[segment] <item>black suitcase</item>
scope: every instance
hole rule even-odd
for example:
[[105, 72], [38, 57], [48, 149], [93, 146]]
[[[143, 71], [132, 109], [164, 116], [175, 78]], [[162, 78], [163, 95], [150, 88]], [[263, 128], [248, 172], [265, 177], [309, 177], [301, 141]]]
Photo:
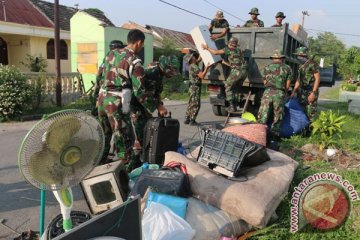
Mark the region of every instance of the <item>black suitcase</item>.
[[170, 117], [160, 118], [161, 117], [153, 118], [149, 119], [146, 124], [144, 131], [143, 152], [142, 157], [142, 161], [147, 162], [152, 164], [156, 164], [163, 165], [166, 151], [176, 151], [178, 146], [178, 142], [180, 125], [178, 119], [172, 119], [170, 114]]

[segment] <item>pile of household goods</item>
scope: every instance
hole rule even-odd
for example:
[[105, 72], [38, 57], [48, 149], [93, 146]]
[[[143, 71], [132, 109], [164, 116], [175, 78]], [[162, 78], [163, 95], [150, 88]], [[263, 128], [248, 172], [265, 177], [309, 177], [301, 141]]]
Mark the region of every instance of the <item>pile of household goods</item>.
[[232, 126], [221, 130], [209, 129], [205, 130], [203, 142], [196, 150], [186, 156], [179, 153], [170, 151], [166, 152], [163, 166], [158, 169], [142, 169], [141, 174], [129, 175], [134, 182], [130, 195], [141, 194], [143, 204], [142, 229], [144, 239], [179, 239], [183, 240], [192, 239], [217, 239], [224, 238], [235, 239], [249, 230], [265, 227], [286, 193], [292, 180], [297, 164], [293, 159], [281, 153], [265, 148], [266, 138], [266, 128], [259, 124], [246, 124]]

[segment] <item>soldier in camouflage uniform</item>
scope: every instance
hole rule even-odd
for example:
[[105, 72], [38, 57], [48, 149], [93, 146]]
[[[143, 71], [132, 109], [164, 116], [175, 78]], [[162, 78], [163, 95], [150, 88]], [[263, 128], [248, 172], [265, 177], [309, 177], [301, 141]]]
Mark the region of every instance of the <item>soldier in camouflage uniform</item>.
[[[98, 116], [98, 110], [97, 103], [100, 89], [103, 83], [103, 79], [104, 79], [103, 75], [103, 71], [106, 59], [106, 57], [105, 56], [102, 63], [99, 67], [97, 75], [93, 93], [91, 97], [91, 103], [93, 108], [92, 111], [91, 110], [93, 116]], [[125, 46], [122, 41], [118, 40], [112, 40], [109, 45], [110, 51], [116, 49], [120, 49], [124, 47], [126, 47]]]
[[276, 24], [275, 24], [270, 27], [281, 27], [283, 26], [282, 22], [284, 18], [285, 19], [286, 17], [283, 12], [278, 12], [275, 17], [276, 21]]
[[212, 40], [216, 40], [216, 39], [224, 37], [228, 32], [229, 30], [229, 25], [228, 21], [224, 18], [223, 13], [222, 11], [217, 11], [215, 17], [211, 22], [209, 26], [209, 29], [210, 33], [212, 33], [213, 28], [222, 28], [222, 32], [219, 34], [212, 34], [210, 36]]
[[267, 124], [270, 112], [271, 110], [273, 113], [273, 118], [272, 125], [270, 130], [276, 135], [278, 136], [280, 131], [280, 124], [283, 114], [285, 103], [286, 93], [290, 85], [292, 72], [290, 67], [283, 62], [283, 60], [286, 57], [279, 52], [281, 51], [276, 51], [270, 58], [272, 59], [272, 63], [265, 67], [262, 74], [264, 79], [265, 90], [262, 97], [261, 101], [261, 105], [259, 109], [258, 118], [259, 123]]
[[144, 129], [147, 121], [152, 117], [152, 113], [156, 110], [158, 111], [158, 115], [162, 117], [166, 116], [168, 112], [164, 106], [161, 98], [161, 94], [163, 90], [163, 77], [170, 78], [179, 74], [180, 63], [175, 55], [166, 56], [162, 55], [157, 62], [150, 63], [148, 67], [145, 70], [145, 92], [140, 98], [136, 98], [132, 100], [131, 107], [131, 117], [134, 125], [136, 136], [135, 143], [139, 146], [137, 153], [134, 157], [134, 162], [139, 163], [140, 159], [139, 159], [141, 151], [142, 151], [141, 146], [143, 146], [143, 139]]
[[197, 63], [198, 63], [198, 59], [196, 59], [195, 54], [196, 53], [188, 53], [184, 58], [185, 62], [189, 64], [189, 71], [190, 85], [189, 89], [190, 97], [188, 104], [187, 111], [186, 111], [184, 124], [197, 125], [196, 118], [200, 109], [201, 97], [201, 86], [202, 80], [206, 74], [207, 71], [210, 66], [208, 63], [204, 71], [202, 73], [201, 71]]
[[298, 77], [294, 87], [294, 90], [291, 96], [294, 97], [299, 89], [299, 95], [301, 105], [303, 106], [308, 117], [311, 122], [316, 114], [317, 108], [317, 102], [319, 94], [320, 77], [319, 68], [318, 64], [311, 58], [308, 58], [307, 51], [307, 47], [299, 47], [294, 54], [297, 55], [298, 59], [304, 63], [299, 67], [298, 73]]
[[262, 20], [258, 19], [258, 15], [260, 15], [259, 12], [258, 8], [252, 8], [250, 12], [248, 13], [251, 15], [251, 19], [247, 21], [246, 22], [243, 26], [244, 27], [264, 27], [264, 22]]
[[[113, 133], [114, 143], [114, 149], [116, 154], [116, 158], [123, 160], [125, 162], [129, 162], [132, 158], [132, 150], [134, 142], [134, 132], [130, 118], [130, 102], [132, 98], [141, 96], [144, 92], [144, 78], [145, 74], [141, 61], [136, 54], [140, 52], [144, 45], [145, 35], [139, 30], [135, 29], [130, 31], [127, 38], [128, 44], [124, 49], [116, 49], [109, 52], [106, 58], [104, 69], [104, 82], [99, 94], [98, 107], [99, 120], [104, 129], [111, 129]], [[109, 153], [110, 147], [105, 145], [105, 154]]]
[[230, 67], [231, 69], [230, 73], [225, 82], [225, 88], [226, 98], [230, 105], [228, 111], [236, 111], [236, 101], [234, 91], [237, 86], [242, 86], [242, 82], [246, 77], [246, 63], [243, 56], [243, 52], [241, 50], [238, 46], [238, 38], [233, 37], [228, 41], [228, 45], [224, 49], [218, 50], [213, 49], [209, 48], [206, 44], [202, 44], [202, 48], [209, 51], [211, 54], [218, 55], [225, 54], [229, 62], [224, 61], [223, 59], [222, 63]]

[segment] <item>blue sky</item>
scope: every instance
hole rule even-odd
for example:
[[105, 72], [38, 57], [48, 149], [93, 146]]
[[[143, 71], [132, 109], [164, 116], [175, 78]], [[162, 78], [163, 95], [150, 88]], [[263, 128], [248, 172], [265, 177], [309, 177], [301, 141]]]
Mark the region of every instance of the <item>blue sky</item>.
[[[163, 0], [165, 1], [209, 18], [213, 18], [217, 9], [214, 5], [224, 10], [224, 15], [231, 25], [243, 24], [244, 22], [230, 15], [234, 15], [242, 20], [246, 20], [250, 17], [248, 13], [252, 7], [258, 7], [260, 14], [259, 18], [264, 21], [266, 27], [275, 23], [274, 15], [279, 11], [283, 11], [287, 17], [285, 21], [291, 24], [296, 23], [301, 23], [302, 17], [302, 11], [306, 10], [311, 15], [305, 17], [305, 21], [304, 25], [310, 36], [315, 36], [319, 33], [317, 30], [356, 35], [358, 36], [353, 36], [337, 34], [337, 37], [343, 41], [347, 47], [354, 45], [360, 47], [360, 0], [304, 0], [300, 1], [282, 0], [273, 1], [259, 0], [246, 1], [236, 0], [184, 0], [180, 1], [172, 0]], [[182, 11], [163, 3], [158, 0], [140, 0], [136, 1], [122, 0], [59, 0], [60, 4], [73, 7], [77, 3], [80, 9], [87, 8], [97, 8], [103, 11], [110, 20], [117, 26], [118, 26], [130, 20], [138, 23], [142, 25], [148, 24], [184, 32], [188, 32], [197, 25], [209, 24], [209, 20], [198, 17]], [[52, 0], [46, 0], [50, 2], [55, 2]]]

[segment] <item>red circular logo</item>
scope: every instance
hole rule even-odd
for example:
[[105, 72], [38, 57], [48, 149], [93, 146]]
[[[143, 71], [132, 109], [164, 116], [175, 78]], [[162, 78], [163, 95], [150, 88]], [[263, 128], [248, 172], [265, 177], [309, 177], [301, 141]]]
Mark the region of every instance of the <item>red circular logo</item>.
[[322, 230], [329, 230], [335, 228], [339, 226], [345, 222], [350, 213], [351, 207], [350, 201], [347, 195], [344, 191], [340, 186], [329, 183], [319, 183], [310, 188], [302, 197], [301, 206], [303, 215], [306, 221], [310, 224], [315, 228]]

